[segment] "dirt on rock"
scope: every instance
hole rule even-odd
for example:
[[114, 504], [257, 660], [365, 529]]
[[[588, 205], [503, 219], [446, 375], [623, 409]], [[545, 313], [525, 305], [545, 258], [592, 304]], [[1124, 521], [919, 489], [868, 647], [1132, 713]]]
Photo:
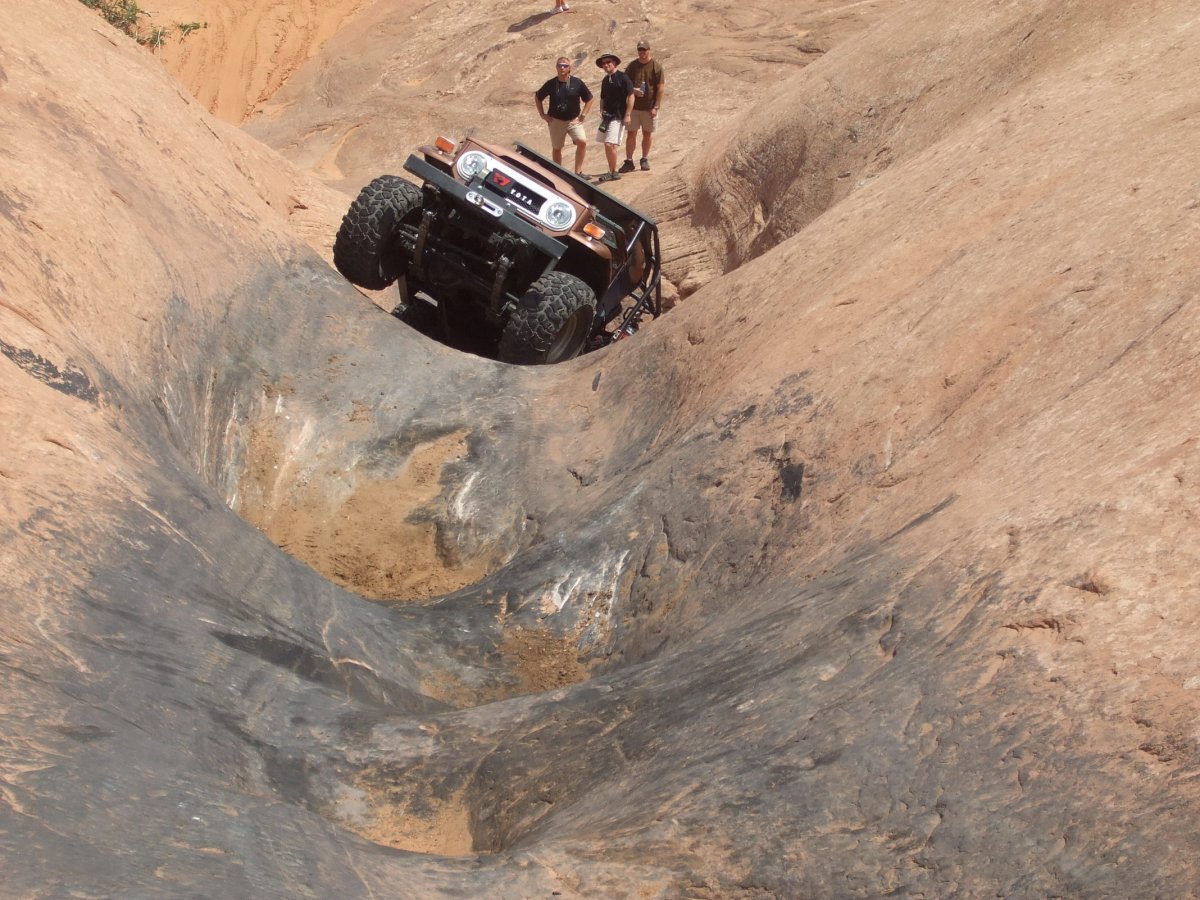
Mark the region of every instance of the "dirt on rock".
[[[462, 560], [439, 540], [437, 522], [413, 517], [411, 511], [430, 506], [448, 489], [442, 473], [445, 463], [461, 461], [467, 453], [466, 434], [459, 432], [416, 446], [396, 470], [376, 475], [323, 467], [297, 472], [295, 462], [265, 425], [252, 431], [248, 453], [254, 464], [245, 470], [238, 488], [239, 514], [260, 528], [281, 550], [311, 566], [333, 582], [360, 595], [376, 600], [417, 600], [448, 593], [484, 577], [497, 561], [486, 559]], [[360, 421], [367, 414], [357, 405], [349, 421]]]
[[564, 638], [552, 632], [526, 629], [508, 631], [499, 649], [502, 656], [506, 658], [519, 678], [522, 692], [541, 692], [581, 682], [587, 679], [587, 670], [581, 663], [573, 640]]

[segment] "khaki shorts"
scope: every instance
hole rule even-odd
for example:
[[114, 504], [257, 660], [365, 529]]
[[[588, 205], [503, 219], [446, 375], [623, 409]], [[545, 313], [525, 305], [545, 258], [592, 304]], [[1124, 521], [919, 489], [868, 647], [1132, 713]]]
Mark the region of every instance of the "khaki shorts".
[[655, 132], [656, 118], [649, 110], [639, 110], [635, 108], [632, 112], [631, 123], [629, 130], [632, 134], [640, 130], [646, 133], [651, 133]]
[[615, 119], [610, 122], [606, 131], [602, 132], [598, 130], [596, 134], [596, 141], [603, 144], [621, 144], [624, 139], [626, 133], [624, 123], [619, 119]]
[[570, 122], [553, 118], [549, 118], [548, 123], [552, 148], [558, 150], [564, 147], [566, 138], [569, 134], [574, 144], [586, 143], [586, 135], [582, 124], [574, 121]]

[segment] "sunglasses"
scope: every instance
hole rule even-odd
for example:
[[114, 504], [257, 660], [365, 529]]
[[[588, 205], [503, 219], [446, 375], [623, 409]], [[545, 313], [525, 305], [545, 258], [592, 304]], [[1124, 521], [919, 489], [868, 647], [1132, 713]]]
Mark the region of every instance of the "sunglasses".
[[571, 68], [571, 64], [556, 64], [558, 68], [563, 69], [567, 69]]

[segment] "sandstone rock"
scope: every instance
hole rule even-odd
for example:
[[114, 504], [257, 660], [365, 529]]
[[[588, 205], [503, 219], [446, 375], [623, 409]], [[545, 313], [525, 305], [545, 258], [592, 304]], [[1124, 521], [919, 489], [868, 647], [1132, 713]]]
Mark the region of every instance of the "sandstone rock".
[[[303, 134], [314, 111], [281, 105], [274, 125], [250, 128], [286, 151], [293, 164], [213, 118], [148, 55], [72, 0], [13, 0], [0, 57], [0, 369], [4, 715], [0, 787], [5, 883], [12, 895], [399, 896], [588, 896], [1169, 895], [1187, 892], [1196, 849], [1195, 626], [1197, 320], [1196, 21], [1191, 4], [919, 2], [898, 7], [813, 5], [812, 17], [875, 16], [801, 37], [764, 11], [709, 6], [688, 27], [709, 32], [733, 102], [721, 136], [672, 160], [637, 199], [679, 223], [673, 280], [696, 291], [636, 338], [558, 368], [517, 370], [427, 342], [346, 284], [326, 262], [340, 197], [300, 167], [331, 159], [348, 182], [378, 156], [385, 128], [337, 145], [372, 106], [366, 96], [324, 137]], [[516, 46], [545, 23], [513, 8], [488, 32], [478, 4], [411, 66], [434, 84], [477, 86], [505, 67], [481, 51], [432, 65], [469, 33]], [[333, 37], [310, 65], [333, 67], [343, 40], [382, 73], [400, 54], [374, 7]], [[598, 27], [585, 9], [553, 21], [563, 46], [591, 47]], [[762, 61], [822, 48], [755, 97]], [[711, 97], [680, 86], [680, 124], [705, 117]], [[478, 89], [448, 106], [481, 105]]]

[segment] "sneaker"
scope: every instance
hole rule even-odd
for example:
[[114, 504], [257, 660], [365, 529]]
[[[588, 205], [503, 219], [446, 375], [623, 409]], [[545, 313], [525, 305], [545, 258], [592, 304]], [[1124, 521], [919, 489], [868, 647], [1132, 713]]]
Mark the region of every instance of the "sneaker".
[[632, 159], [626, 159], [618, 170], [621, 173], [629, 173], [635, 171], [635, 166]]
[[610, 182], [620, 180], [621, 176], [615, 171], [611, 171], [601, 175], [596, 179], [600, 182]]
[[[640, 169], [643, 171], [650, 171], [650, 166], [649, 162], [647, 158], [644, 157], [640, 159]], [[632, 163], [633, 162], [629, 161], [630, 169], [632, 172]]]

